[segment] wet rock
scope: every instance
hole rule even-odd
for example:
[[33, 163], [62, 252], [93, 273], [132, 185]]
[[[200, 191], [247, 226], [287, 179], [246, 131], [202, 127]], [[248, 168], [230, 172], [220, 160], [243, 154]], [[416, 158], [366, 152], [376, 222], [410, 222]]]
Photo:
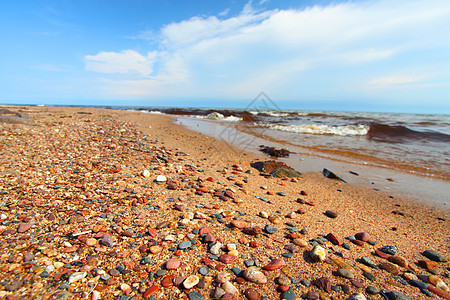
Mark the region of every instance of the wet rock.
[[286, 149], [283, 148], [279, 149], [274, 148], [276, 147], [265, 146], [261, 145], [259, 150], [265, 153], [270, 156], [275, 157], [288, 157], [290, 152]]
[[344, 180], [331, 171], [325, 168], [324, 168], [322, 172], [324, 176], [330, 179], [334, 179], [339, 180], [343, 182], [345, 182], [345, 180]]
[[433, 250], [427, 250], [422, 253], [425, 257], [426, 257], [433, 261], [440, 262], [448, 262], [448, 259], [441, 254]]

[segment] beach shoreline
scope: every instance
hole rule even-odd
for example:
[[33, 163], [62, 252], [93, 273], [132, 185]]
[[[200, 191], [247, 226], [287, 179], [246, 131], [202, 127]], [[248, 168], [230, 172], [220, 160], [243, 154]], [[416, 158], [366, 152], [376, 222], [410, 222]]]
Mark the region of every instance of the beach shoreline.
[[[366, 286], [397, 291], [416, 299], [425, 297], [415, 286], [400, 284], [396, 276], [384, 270], [370, 269], [377, 279], [373, 282], [362, 275], [361, 256], [370, 256], [378, 265], [388, 261], [371, 253], [385, 245], [396, 245], [398, 253], [408, 263], [406, 266], [395, 265], [398, 275], [405, 277], [405, 273], [434, 274], [449, 286], [449, 262], [439, 263], [432, 273], [417, 265], [426, 258], [420, 253], [431, 248], [450, 259], [449, 210], [389, 194], [389, 191], [376, 191], [372, 187], [359, 186], [325, 178], [320, 172], [305, 172], [300, 179], [285, 179], [261, 176], [258, 171], [249, 164], [256, 161], [270, 160], [269, 157], [250, 151], [247, 153], [216, 137], [210, 137], [175, 124], [173, 116], [81, 107], [0, 106], [29, 116], [24, 124], [1, 124], [2, 156], [0, 175], [1, 192], [3, 192], [1, 268], [5, 275], [1, 279], [10, 281], [14, 274], [21, 284], [16, 288], [1, 290], [2, 296], [31, 296], [39, 286], [50, 297], [66, 292], [77, 297], [100, 294], [103, 300], [127, 294], [142, 298], [151, 293], [160, 297], [185, 296], [195, 291], [208, 298], [216, 287], [225, 287], [220, 283], [221, 267], [208, 269], [208, 275], [200, 275], [197, 269], [211, 255], [209, 246], [192, 230], [206, 228], [224, 245], [236, 243], [238, 253], [231, 263], [220, 261], [212, 264], [223, 267], [241, 298], [249, 287], [272, 299], [279, 298], [283, 288], [278, 279], [282, 275], [289, 278], [287, 286], [299, 297], [310, 292], [322, 293], [324, 298], [347, 299], [352, 293], [366, 293]], [[231, 267], [246, 269], [245, 260], [254, 260], [259, 266], [267, 265], [271, 259], [284, 257], [285, 266], [274, 271], [264, 271], [269, 281], [261, 286], [233, 274]], [[313, 264], [307, 260], [313, 246], [311, 241], [331, 233], [342, 242], [349, 243], [351, 250], [323, 241], [329, 260]], [[56, 288], [64, 283], [55, 276], [63, 271], [49, 269], [49, 277], [41, 276], [47, 267], [85, 259], [81, 266], [71, 265], [69, 274], [81, 272], [84, 279], [73, 281], [66, 290]], [[162, 280], [168, 276], [195, 276], [203, 280], [204, 289], [196, 285], [192, 289], [164, 286]], [[278, 228], [275, 233], [261, 233], [260, 238], [243, 233], [241, 229], [229, 225], [235, 216], [250, 226]], [[115, 282], [109, 286], [94, 270], [97, 267], [107, 272], [121, 264], [130, 271], [114, 277]], [[332, 292], [299, 283], [303, 278], [312, 282], [318, 278], [328, 277], [333, 285], [341, 288]], [[285, 222], [307, 232], [297, 238], [311, 242], [298, 247], [289, 237]], [[345, 239], [359, 232], [369, 232], [376, 246], [364, 242], [360, 245]], [[363, 287], [333, 273], [339, 268], [348, 268]], [[169, 271], [163, 266], [169, 259], [177, 259], [185, 264]], [[159, 252], [139, 251], [150, 239], [159, 247]], [[26, 253], [34, 255], [33, 269], [24, 268]], [[233, 197], [224, 197], [225, 201], [213, 194], [219, 190], [230, 190]], [[272, 222], [260, 216], [262, 211], [270, 216], [277, 216], [281, 223]], [[159, 174], [176, 187], [172, 190], [166, 181], [154, 182]], [[297, 250], [283, 256], [287, 251], [284, 245], [296, 245]], [[219, 251], [221, 255], [231, 255], [234, 246]], [[104, 235], [110, 235], [115, 243], [102, 243]], [[154, 263], [146, 265], [138, 262], [149, 256]], [[196, 246], [185, 250], [179, 244], [186, 242]], [[333, 210], [338, 218], [330, 218], [324, 212]], [[87, 232], [68, 240], [67, 234]], [[85, 262], [87, 257], [95, 256], [95, 264]], [[148, 280], [149, 273], [161, 275]], [[47, 251], [49, 242], [56, 253]], [[24, 231], [16, 226], [31, 226]], [[179, 215], [193, 214], [191, 219]], [[436, 295], [426, 299], [438, 299]]]

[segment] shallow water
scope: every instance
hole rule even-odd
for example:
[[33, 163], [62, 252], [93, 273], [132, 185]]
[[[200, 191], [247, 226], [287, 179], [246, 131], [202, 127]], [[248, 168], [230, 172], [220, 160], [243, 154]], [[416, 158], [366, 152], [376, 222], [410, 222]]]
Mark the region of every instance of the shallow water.
[[[433, 177], [420, 176], [406, 172], [398, 171], [394, 169], [377, 166], [364, 161], [360, 158], [348, 161], [336, 159], [333, 155], [329, 156], [320, 152], [315, 151], [314, 147], [308, 148], [297, 146], [293, 143], [288, 144], [275, 141], [271, 139], [266, 139], [267, 135], [258, 136], [240, 131], [234, 126], [228, 122], [214, 121], [188, 117], [179, 117], [176, 122], [190, 129], [215, 138], [221, 139], [247, 152], [259, 153], [259, 145], [267, 145], [277, 147], [284, 147], [295, 153], [286, 158], [279, 158], [279, 160], [284, 162], [301, 172], [305, 172], [314, 171], [319, 172], [326, 168], [331, 170], [347, 181], [348, 183], [355, 184], [389, 193], [395, 196], [400, 196], [427, 203], [446, 209], [450, 209], [450, 197], [448, 193], [450, 190], [450, 182]], [[352, 175], [350, 171], [358, 173], [360, 175]]]

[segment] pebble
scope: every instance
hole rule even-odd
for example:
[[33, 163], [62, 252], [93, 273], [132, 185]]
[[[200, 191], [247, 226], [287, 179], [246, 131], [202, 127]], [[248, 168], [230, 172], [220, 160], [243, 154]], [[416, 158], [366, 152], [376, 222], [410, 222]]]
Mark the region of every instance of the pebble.
[[290, 289], [284, 292], [280, 295], [280, 299], [290, 300], [294, 300], [298, 298], [297, 297], [295, 293], [295, 292]]
[[437, 269], [439, 265], [438, 262], [433, 261], [429, 260], [419, 260], [418, 262], [419, 266], [427, 270], [435, 270]]
[[188, 295], [189, 300], [202, 300], [204, 299], [203, 295], [198, 292], [192, 291], [194, 292], [190, 292]]
[[400, 274], [399, 273], [399, 270], [397, 266], [391, 263], [385, 262], [384, 262], [380, 264], [381, 269], [385, 270], [386, 271], [391, 274], [396, 275]]
[[410, 279], [409, 284], [420, 289], [426, 289], [428, 288], [428, 284], [424, 282], [417, 280], [411, 280]]
[[365, 289], [366, 293], [368, 293], [370, 295], [375, 295], [380, 293], [380, 291], [377, 287], [373, 286], [369, 286]]
[[423, 252], [423, 255], [433, 261], [438, 262], [448, 262], [448, 259], [441, 254], [433, 250], [427, 250]]
[[199, 273], [204, 276], [208, 275], [209, 273], [209, 268], [207, 267], [200, 267], [199, 269]]
[[379, 268], [378, 265], [375, 264], [369, 257], [365, 256], [364, 256], [362, 257], [361, 258], [361, 262], [366, 265], [372, 268], [377, 269]]
[[234, 295], [239, 295], [239, 291], [231, 282], [227, 281], [222, 284], [222, 288], [226, 293], [230, 293]]
[[358, 240], [365, 242], [369, 242], [371, 238], [370, 234], [366, 232], [360, 232], [356, 234], [355, 233], [355, 238]]
[[388, 261], [393, 263], [402, 267], [408, 267], [408, 261], [403, 257], [395, 255], [388, 257]]
[[326, 237], [328, 241], [330, 241], [332, 244], [340, 246], [341, 244], [342, 246], [342, 241], [338, 240], [340, 239], [332, 233], [328, 233]]
[[163, 175], [159, 175], [156, 177], [156, 181], [159, 182], [163, 182], [167, 181], [167, 178]]
[[109, 247], [113, 247], [114, 245], [114, 243], [112, 237], [109, 235], [105, 235], [101, 240], [101, 244], [106, 246]]
[[342, 277], [345, 278], [350, 279], [354, 279], [354, 276], [349, 270], [341, 268], [337, 270], [337, 274]]
[[256, 290], [253, 288], [247, 288], [244, 293], [245, 297], [249, 300], [259, 300], [261, 297], [260, 293]]
[[263, 267], [264, 270], [269, 271], [273, 271], [279, 269], [287, 264], [286, 263], [282, 258], [274, 258], [276, 259], [272, 259], [268, 264]]
[[32, 225], [29, 223], [20, 223], [17, 231], [19, 232], [17, 233], [23, 233], [27, 231], [31, 228]]
[[192, 242], [190, 241], [185, 241], [181, 242], [178, 246], [178, 249], [183, 250], [184, 250], [192, 246]]
[[318, 292], [314, 291], [310, 291], [304, 295], [304, 299], [313, 300], [320, 299], [320, 294]]
[[267, 224], [264, 228], [264, 231], [269, 234], [273, 234], [277, 232], [278, 230], [277, 228], [268, 224], [268, 226]]
[[76, 273], [72, 273], [69, 277], [68, 281], [69, 283], [73, 283], [82, 279], [86, 277], [87, 275], [87, 273], [85, 272], [74, 272]]
[[338, 213], [332, 210], [327, 210], [325, 213], [326, 216], [330, 218], [337, 218], [338, 214]]
[[259, 284], [263, 284], [267, 283], [267, 277], [260, 271], [259, 271], [257, 267], [249, 267], [248, 269], [244, 270], [243, 275], [244, 278], [249, 281], [255, 283]]
[[195, 286], [199, 283], [199, 277], [195, 275], [190, 275], [190, 276], [186, 278], [183, 282], [183, 284], [184, 288], [189, 289], [193, 288]]
[[179, 259], [173, 258], [174, 259], [169, 259], [166, 263], [166, 269], [169, 270], [175, 270], [179, 268], [181, 264], [181, 261]]
[[364, 272], [363, 275], [365, 277], [369, 280], [371, 281], [375, 281], [376, 279], [376, 278], [372, 273], [368, 272]]
[[315, 279], [312, 283], [320, 289], [328, 293], [332, 292], [331, 291], [331, 280], [327, 277], [322, 277]]
[[390, 245], [386, 245], [381, 248], [380, 247], [380, 251], [382, 251], [384, 253], [391, 255], [395, 255], [397, 254], [397, 250], [396, 246]]
[[319, 245], [314, 246], [314, 247], [310, 253], [310, 255], [311, 259], [315, 262], [321, 262], [325, 261], [326, 257], [327, 257], [327, 253], [325, 249]]
[[352, 294], [348, 299], [349, 300], [367, 300], [367, 299], [363, 294], [359, 293], [354, 293], [356, 294]]

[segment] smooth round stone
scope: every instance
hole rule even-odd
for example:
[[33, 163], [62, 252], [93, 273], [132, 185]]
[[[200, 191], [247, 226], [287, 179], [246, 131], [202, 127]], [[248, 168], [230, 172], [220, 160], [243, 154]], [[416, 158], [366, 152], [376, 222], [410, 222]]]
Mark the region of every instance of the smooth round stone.
[[311, 282], [307, 279], [303, 279], [299, 282], [304, 286], [307, 287], [311, 286]]
[[366, 265], [372, 268], [378, 269], [379, 268], [378, 265], [375, 264], [369, 257], [365, 256], [364, 256], [362, 257], [361, 258], [361, 262]]
[[277, 276], [277, 280], [278, 284], [283, 285], [290, 285], [292, 283], [290, 278], [283, 274], [278, 277]]
[[277, 228], [268, 224], [268, 226], [267, 224], [264, 228], [264, 231], [269, 234], [273, 234], [277, 232], [278, 230]]
[[195, 276], [196, 275], [192, 275], [188, 277], [183, 281], [183, 284], [184, 288], [189, 289], [193, 288], [193, 287], [199, 283], [199, 277]]
[[350, 279], [354, 279], [354, 275], [348, 270], [343, 268], [341, 268], [337, 270], [337, 274], [342, 277], [345, 278]]
[[325, 212], [326, 213], [324, 214], [330, 218], [337, 218], [338, 214], [338, 213], [332, 210], [328, 210]]
[[387, 254], [392, 255], [396, 255], [397, 253], [397, 247], [392, 245], [386, 245], [384, 246], [379, 250]]
[[207, 267], [201, 267], [200, 266], [199, 271], [200, 274], [205, 276], [205, 275], [209, 274], [209, 268]]
[[318, 292], [314, 291], [309, 291], [305, 296], [304, 295], [305, 299], [311, 300], [320, 299], [320, 294]]
[[349, 300], [367, 300], [367, 299], [363, 294], [359, 293], [354, 293], [356, 294], [352, 294], [348, 299]]
[[290, 289], [286, 291], [281, 294], [280, 299], [291, 300], [296, 300], [297, 298], [296, 294]]
[[253, 288], [247, 288], [244, 293], [244, 294], [248, 300], [259, 300], [261, 297], [259, 292]]
[[166, 269], [169, 270], [175, 270], [179, 268], [181, 264], [181, 261], [179, 259], [173, 258], [174, 259], [169, 259], [166, 263]]
[[423, 255], [430, 259], [431, 260], [438, 262], [448, 262], [448, 259], [441, 254], [436, 251], [432, 250], [427, 250], [423, 252]]
[[285, 262], [282, 258], [274, 258], [276, 259], [272, 259], [268, 264], [263, 267], [263, 269], [267, 271], [271, 271], [279, 269], [287, 264]]
[[109, 273], [109, 275], [116, 277], [120, 276], [120, 272], [116, 269], [110, 269], [108, 273]]
[[428, 288], [428, 284], [424, 282], [417, 280], [411, 280], [410, 279], [409, 284], [420, 289], [426, 289]]
[[355, 238], [358, 240], [360, 240], [364, 242], [369, 242], [371, 238], [370, 234], [366, 232], [360, 232], [356, 234], [355, 233]]
[[202, 300], [205, 298], [198, 292], [190, 292], [188, 295], [189, 300]]
[[375, 281], [376, 279], [374, 275], [372, 273], [368, 272], [364, 272], [363, 275], [365, 277], [369, 280], [371, 281]]
[[260, 271], [255, 267], [251, 267], [243, 271], [243, 276], [246, 280], [254, 283], [263, 284], [267, 283], [267, 277]]
[[373, 286], [368, 286], [365, 290], [368, 294], [373, 295], [375, 295], [379, 293], [380, 291], [377, 287]]
[[155, 277], [160, 277], [166, 274], [166, 270], [160, 269], [158, 270], [157, 270], [155, 274], [157, 276]]
[[289, 253], [291, 252], [282, 254], [283, 257], [286, 258], [292, 258], [293, 257], [293, 253]]
[[191, 241], [185, 241], [181, 242], [178, 246], [178, 249], [183, 250], [188, 248], [191, 247], [192, 243]]
[[250, 267], [255, 265], [255, 261], [253, 260], [244, 260], [244, 263], [246, 267]]

